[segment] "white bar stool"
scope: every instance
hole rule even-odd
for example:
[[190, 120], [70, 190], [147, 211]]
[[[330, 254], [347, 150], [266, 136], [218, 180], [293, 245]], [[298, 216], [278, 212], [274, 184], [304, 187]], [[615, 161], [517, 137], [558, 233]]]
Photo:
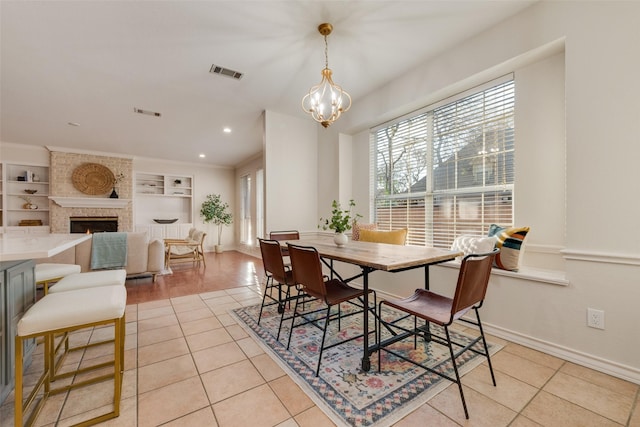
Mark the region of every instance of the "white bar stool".
[[92, 288], [102, 286], [111, 286], [115, 285], [124, 286], [126, 279], [126, 270], [122, 269], [116, 270], [104, 270], [79, 273], [67, 275], [50, 288], [49, 292], [52, 293], [64, 292], [81, 289]]
[[34, 272], [35, 276], [36, 285], [42, 285], [43, 287], [44, 295], [47, 295], [49, 286], [53, 283], [57, 282], [68, 275], [81, 272], [81, 266], [74, 264], [48, 263], [39, 263], [41, 264], [36, 264]]
[[[34, 304], [24, 315], [18, 323], [15, 341], [15, 399], [14, 406], [15, 426], [23, 426], [25, 414], [29, 411], [44, 385], [44, 395], [32, 409], [25, 425], [32, 426], [49, 396], [76, 388], [112, 379], [114, 383], [112, 411], [75, 425], [89, 426], [119, 416], [123, 373], [125, 325], [125, 313], [127, 294], [125, 286], [103, 286], [93, 288], [48, 294]], [[67, 333], [86, 328], [112, 324], [114, 328], [114, 358], [110, 361], [56, 375], [51, 362], [54, 357], [54, 339], [57, 334]], [[44, 345], [44, 372], [23, 404], [23, 341], [29, 338], [43, 337]], [[54, 389], [51, 388], [51, 381], [113, 365], [114, 372]]]

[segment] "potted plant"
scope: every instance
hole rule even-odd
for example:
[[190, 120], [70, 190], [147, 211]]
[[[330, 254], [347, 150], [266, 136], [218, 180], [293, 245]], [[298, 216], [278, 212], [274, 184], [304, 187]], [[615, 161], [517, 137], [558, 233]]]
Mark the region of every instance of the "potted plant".
[[233, 218], [232, 213], [228, 212], [229, 206], [226, 202], [223, 203], [219, 194], [208, 194], [201, 206], [200, 214], [204, 219], [204, 223], [214, 223], [218, 228], [218, 234], [217, 245], [215, 245], [216, 254], [222, 252], [221, 238], [223, 226], [227, 226], [233, 224]]
[[124, 173], [120, 172], [115, 174], [114, 173], [114, 178], [112, 184], [112, 191], [109, 197], [112, 198], [119, 198], [119, 196], [116, 190], [116, 185], [124, 180], [125, 176]]
[[333, 199], [331, 217], [326, 219], [320, 218], [321, 224], [318, 226], [325, 230], [330, 229], [335, 231], [334, 241], [338, 247], [342, 247], [347, 243], [348, 239], [345, 232], [352, 229], [352, 222], [355, 222], [362, 215], [352, 213], [355, 203], [352, 198], [349, 202], [349, 208], [343, 210], [339, 202]]

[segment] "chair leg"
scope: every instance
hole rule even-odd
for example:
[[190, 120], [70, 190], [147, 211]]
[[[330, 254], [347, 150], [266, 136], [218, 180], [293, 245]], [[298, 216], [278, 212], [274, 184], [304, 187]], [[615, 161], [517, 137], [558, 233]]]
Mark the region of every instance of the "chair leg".
[[292, 334], [295, 324], [295, 319], [298, 315], [298, 306], [301, 292], [302, 291], [298, 290], [298, 297], [295, 304], [292, 319], [287, 345], [287, 350], [289, 350]]
[[484, 333], [480, 319], [478, 308], [474, 307], [475, 312], [477, 320], [477, 325], [479, 329], [480, 334], [482, 338], [483, 345], [489, 368], [492, 380], [494, 386], [497, 386], [493, 369], [490, 357], [489, 352]]
[[[284, 304], [285, 306], [287, 301], [288, 301], [290, 306], [291, 287], [287, 285], [287, 290], [285, 296], [285, 303], [283, 303], [282, 308], [278, 330], [276, 340], [279, 341], [279, 337], [281, 332], [282, 325], [285, 317], [285, 309]], [[278, 311], [280, 312], [280, 304], [279, 307]], [[304, 305], [303, 308], [304, 310]]]
[[[324, 349], [324, 345], [327, 331], [329, 326], [330, 320], [330, 313], [331, 307], [329, 304], [327, 307], [325, 323], [323, 331], [323, 333], [318, 360], [316, 372], [315, 376], [318, 377], [319, 375], [319, 371], [323, 353]], [[338, 322], [340, 323], [340, 318], [338, 318]]]
[[464, 411], [466, 420], [470, 418], [469, 417], [467, 407], [459, 374], [456, 361], [452, 343], [449, 331], [447, 326], [445, 324], [444, 329], [446, 336], [447, 341], [447, 345], [449, 348], [451, 358], [451, 362], [454, 370], [456, 380], [459, 390]]
[[271, 289], [270, 281], [274, 280], [271, 276], [267, 276], [267, 280], [265, 286], [262, 303], [259, 314], [258, 323], [259, 326], [260, 324], [261, 318], [265, 303], [265, 300], [267, 296], [267, 291]]
[[[383, 322], [382, 317], [382, 309], [383, 301], [381, 301], [378, 305], [378, 318], [376, 322], [377, 328], [377, 343], [380, 344], [382, 339], [382, 327], [381, 323]], [[377, 353], [378, 351], [378, 372], [381, 372], [381, 360], [382, 348], [378, 348]]]

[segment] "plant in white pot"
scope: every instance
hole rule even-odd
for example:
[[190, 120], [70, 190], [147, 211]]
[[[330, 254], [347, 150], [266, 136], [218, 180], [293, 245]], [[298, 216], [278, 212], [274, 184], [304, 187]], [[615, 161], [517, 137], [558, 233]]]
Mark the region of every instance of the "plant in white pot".
[[347, 231], [352, 229], [352, 222], [355, 222], [361, 215], [352, 213], [353, 208], [355, 207], [355, 203], [352, 198], [349, 202], [349, 208], [344, 210], [341, 207], [340, 203], [335, 200], [332, 203], [332, 208], [331, 217], [326, 219], [320, 218], [321, 224], [318, 226], [325, 230], [330, 229], [335, 231], [334, 242], [338, 247], [342, 247], [348, 242], [348, 238], [345, 233]]
[[205, 223], [214, 223], [218, 228], [218, 234], [217, 245], [215, 245], [216, 254], [222, 252], [221, 238], [223, 227], [233, 224], [233, 217], [229, 210], [229, 205], [225, 202], [223, 203], [219, 194], [210, 194], [206, 196], [206, 200], [202, 203], [200, 213], [203, 218]]

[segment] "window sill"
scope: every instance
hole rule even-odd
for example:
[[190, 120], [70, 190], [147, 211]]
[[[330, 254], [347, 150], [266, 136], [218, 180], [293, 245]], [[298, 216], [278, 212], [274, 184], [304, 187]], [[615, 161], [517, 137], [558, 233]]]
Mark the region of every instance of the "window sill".
[[[523, 265], [517, 272], [504, 270], [496, 268], [492, 268], [492, 275], [505, 276], [525, 280], [561, 286], [568, 286], [569, 282], [564, 271], [556, 270], [548, 270], [524, 266]], [[446, 267], [459, 269], [460, 265], [460, 261], [450, 261], [439, 265]]]

